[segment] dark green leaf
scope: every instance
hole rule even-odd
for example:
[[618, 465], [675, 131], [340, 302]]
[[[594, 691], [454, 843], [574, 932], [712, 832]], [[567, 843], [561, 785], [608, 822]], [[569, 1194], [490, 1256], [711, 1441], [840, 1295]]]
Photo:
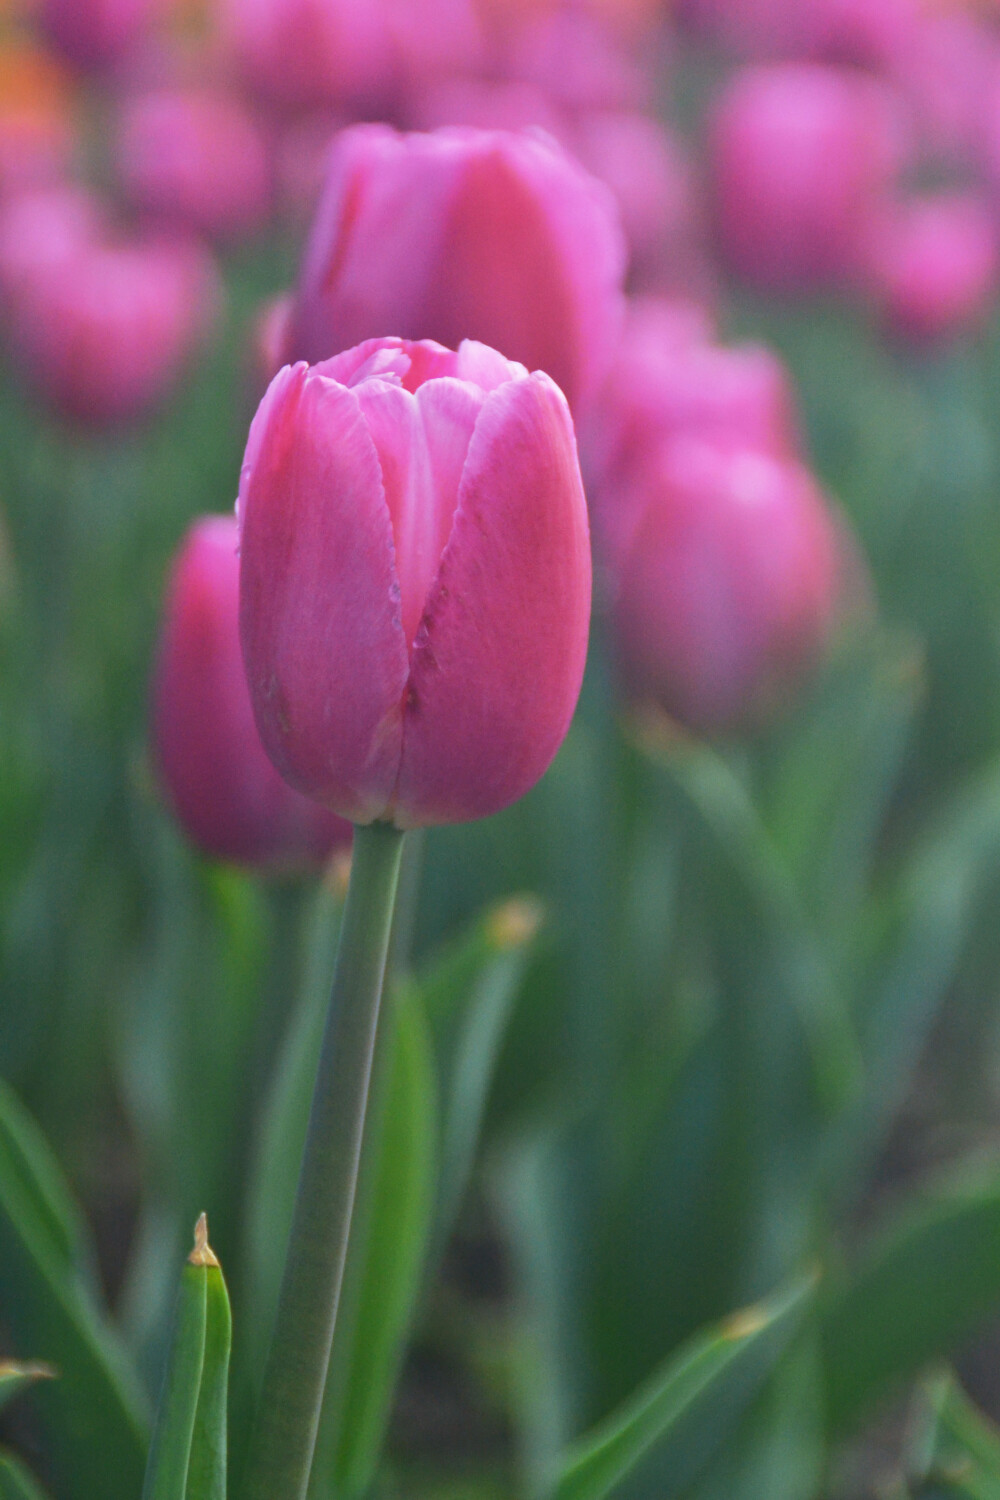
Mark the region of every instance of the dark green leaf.
[[15, 1457], [8, 1453], [0, 1452], [0, 1500], [45, 1500], [44, 1492], [26, 1467]]
[[13, 1361], [0, 1361], [0, 1409], [17, 1395], [38, 1380], [53, 1378], [56, 1373], [50, 1366], [34, 1362], [20, 1363]]

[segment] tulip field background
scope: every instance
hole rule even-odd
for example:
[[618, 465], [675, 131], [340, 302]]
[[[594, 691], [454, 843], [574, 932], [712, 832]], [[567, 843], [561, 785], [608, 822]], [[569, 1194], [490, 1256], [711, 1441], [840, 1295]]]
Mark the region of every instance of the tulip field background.
[[[866, 299], [821, 287], [790, 295], [731, 275], [704, 230], [718, 339], [765, 342], [787, 365], [800, 409], [805, 458], [852, 528], [865, 596], [815, 672], [762, 728], [707, 738], [627, 701], [599, 588], [582, 700], [552, 769], [520, 803], [485, 821], [423, 831], [408, 843], [390, 965], [397, 1015], [371, 1194], [348, 1267], [349, 1334], [332, 1374], [310, 1500], [497, 1500], [517, 1496], [575, 1500], [990, 1500], [1000, 1480], [1000, 300], [957, 337], [916, 344], [887, 334]], [[214, 332], [166, 400], [131, 423], [83, 424], [61, 415], [7, 343], [0, 400], [0, 1356], [52, 1367], [40, 1380], [0, 1363], [0, 1496], [138, 1500], [179, 1277], [202, 1210], [234, 1305], [229, 1448], [237, 1476], [274, 1309], [345, 883], [343, 859], [305, 875], [264, 875], [197, 853], [168, 809], [149, 742], [150, 684], [169, 562], [193, 517], [232, 510], [249, 422], [263, 388], [250, 346], [261, 305], [296, 282], [305, 229], [286, 216], [218, 249], [220, 308]], [[644, 6], [669, 36], [652, 110], [675, 128], [706, 185], [704, 116], [739, 56]], [[107, 83], [87, 79], [78, 105], [97, 141]], [[975, 22], [1000, 58], [1000, 32], [982, 7]]]

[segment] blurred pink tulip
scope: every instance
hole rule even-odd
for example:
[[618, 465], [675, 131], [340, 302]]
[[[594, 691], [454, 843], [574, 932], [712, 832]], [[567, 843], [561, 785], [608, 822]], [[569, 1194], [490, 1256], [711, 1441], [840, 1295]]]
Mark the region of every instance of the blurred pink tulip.
[[983, 103], [994, 85], [1000, 61], [1000, 49], [995, 30], [976, 17], [956, 9], [947, 14], [924, 13], [918, 23], [903, 32], [889, 59], [888, 74], [908, 103], [922, 140], [933, 152], [962, 161], [977, 152], [980, 143]]
[[971, 193], [954, 192], [895, 205], [873, 241], [869, 282], [871, 294], [889, 330], [915, 342], [947, 340], [982, 325], [995, 299], [998, 285], [998, 247], [995, 220], [983, 198]]
[[796, 0], [682, 0], [681, 17], [691, 28], [714, 39], [742, 57], [758, 59], [808, 59], [850, 63], [877, 68], [887, 65], [921, 14], [920, 0]]
[[591, 111], [578, 117], [571, 137], [573, 148], [585, 167], [609, 187], [617, 200], [630, 250], [630, 272], [634, 283], [677, 286], [693, 279], [696, 273], [699, 211], [692, 168], [679, 141], [659, 121], [642, 113], [619, 111]]
[[175, 815], [194, 845], [215, 858], [258, 866], [289, 867], [321, 861], [334, 849], [350, 843], [351, 826], [291, 789], [274, 769], [257, 735], [240, 647], [238, 526], [234, 516], [207, 516], [193, 522], [176, 556], [166, 599], [154, 690], [152, 733], [158, 770]]
[[547, 375], [527, 372], [481, 344], [464, 342], [455, 354], [434, 343], [379, 338], [317, 366], [286, 367], [273, 381], [251, 428], [240, 484], [242, 640], [258, 728], [272, 761], [294, 786], [352, 821], [390, 820], [402, 827], [467, 820], [494, 813], [525, 793], [545, 770], [566, 733], [581, 684], [589, 623], [590, 561], [587, 518], [571, 420], [565, 399]]
[[710, 137], [717, 219], [722, 247], [731, 266], [749, 281], [772, 289], [807, 289], [846, 282], [854, 276], [874, 216], [901, 163], [905, 141], [893, 95], [876, 81], [845, 70], [813, 64], [786, 64], [742, 70], [732, 79], [716, 110]]
[[544, 130], [565, 145], [566, 118], [546, 93], [533, 85], [515, 80], [486, 80], [474, 78], [454, 78], [425, 90], [413, 103], [410, 122], [419, 130], [432, 130], [445, 126], [466, 126], [488, 130], [520, 131], [534, 127]]
[[75, 64], [83, 68], [102, 68], [121, 62], [150, 36], [156, 23], [166, 11], [168, 0], [40, 0], [40, 22], [46, 35], [56, 48]]
[[197, 244], [176, 240], [153, 240], [129, 244], [85, 244], [64, 261], [32, 275], [13, 312], [13, 337], [17, 353], [32, 380], [64, 415], [94, 424], [111, 426], [143, 415], [167, 395], [210, 325], [217, 293], [217, 280], [211, 259]]
[[627, 691], [636, 701], [657, 705], [686, 725], [704, 733], [751, 728], [776, 711], [819, 659], [836, 623], [843, 584], [843, 548], [837, 524], [810, 474], [799, 465], [747, 450], [723, 450], [689, 438], [663, 446], [630, 482], [640, 493], [628, 501], [641, 512], [629, 546], [614, 574], [613, 622]]
[[62, 267], [71, 265], [75, 257], [97, 244], [105, 231], [104, 215], [95, 197], [80, 186], [59, 185], [14, 195], [0, 207], [0, 298], [7, 318], [14, 312], [21, 298], [30, 295], [31, 284], [36, 278], [43, 280]]
[[288, 109], [364, 106], [382, 102], [390, 83], [391, 52], [385, 7], [381, 0], [218, 0], [219, 40], [254, 96]]
[[161, 88], [133, 97], [122, 107], [118, 143], [118, 167], [126, 193], [138, 208], [161, 219], [186, 225], [223, 240], [234, 240], [259, 230], [267, 218], [271, 200], [270, 164], [267, 144], [255, 120], [234, 96], [205, 88]]
[[466, 337], [480, 339], [531, 368], [547, 370], [576, 408], [601, 379], [618, 332], [625, 248], [612, 195], [547, 137], [457, 128], [403, 136], [382, 125], [345, 130], [334, 147], [326, 189], [306, 252], [288, 355], [314, 362], [389, 328], [408, 338], [432, 338], [453, 346]]
[[[587, 463], [598, 483], [597, 504], [601, 514], [600, 487], [624, 475], [654, 447], [671, 437], [696, 436], [720, 448], [752, 448], [784, 460], [798, 455], [800, 444], [798, 419], [793, 388], [783, 363], [773, 352], [761, 345], [726, 347], [708, 342], [690, 310], [675, 313], [672, 329], [659, 302], [651, 299], [633, 308], [614, 365], [593, 414]], [[616, 512], [615, 531], [623, 518]]]
[[293, 302], [291, 293], [280, 293], [268, 299], [261, 305], [253, 322], [251, 334], [251, 361], [254, 376], [259, 383], [258, 396], [263, 392], [285, 363], [284, 352], [288, 342], [288, 331]]
[[651, 91], [651, 70], [641, 64], [635, 51], [622, 46], [610, 26], [581, 6], [562, 4], [525, 19], [511, 44], [504, 71], [510, 76], [536, 86], [561, 107], [572, 109], [605, 108], [638, 108], [649, 102]]

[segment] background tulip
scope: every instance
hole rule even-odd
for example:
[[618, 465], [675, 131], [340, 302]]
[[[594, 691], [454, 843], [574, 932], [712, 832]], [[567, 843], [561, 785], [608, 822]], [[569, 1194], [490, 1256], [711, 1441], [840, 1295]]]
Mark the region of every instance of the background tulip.
[[386, 94], [389, 47], [384, 6], [377, 0], [360, 4], [353, 0], [221, 0], [216, 9], [220, 43], [253, 95], [284, 108], [330, 107], [373, 100]]
[[41, 0], [41, 22], [49, 39], [71, 61], [84, 68], [103, 67], [119, 62], [133, 51], [148, 37], [156, 21], [166, 11], [166, 0]]
[[872, 295], [886, 326], [894, 333], [919, 342], [947, 339], [982, 325], [997, 293], [998, 249], [994, 219], [983, 198], [971, 193], [953, 193], [913, 200], [892, 210], [874, 240], [871, 253], [870, 284]]
[[136, 418], [164, 398], [205, 335], [214, 313], [217, 292], [214, 268], [208, 255], [196, 243], [168, 239], [119, 244], [82, 244], [65, 258], [32, 272], [13, 311], [13, 342], [33, 382], [63, 414], [94, 424], [111, 424]]
[[903, 139], [892, 96], [883, 85], [854, 73], [818, 65], [792, 64], [745, 70], [731, 81], [717, 109], [712, 127], [712, 160], [717, 219], [722, 248], [731, 266], [746, 279], [765, 287], [798, 289], [844, 283], [856, 274], [866, 234], [900, 163]]
[[213, 857], [248, 864], [287, 868], [324, 859], [334, 848], [350, 843], [350, 826], [291, 789], [278, 774], [262, 748], [255, 726], [240, 648], [238, 526], [234, 517], [210, 516], [194, 521], [177, 553], [166, 599], [154, 693], [153, 734], [156, 761], [170, 803], [185, 832], [198, 847]]
[[727, 451], [692, 440], [678, 440], [663, 446], [630, 481], [633, 491], [626, 503], [636, 516], [614, 578], [613, 618], [620, 657], [629, 691], [637, 700], [654, 702], [688, 726], [709, 733], [753, 725], [774, 711], [817, 659], [834, 626], [843, 583], [843, 551], [839, 532], [817, 486], [805, 468], [748, 449]]
[[401, 136], [385, 126], [358, 126], [344, 132], [334, 146], [326, 188], [305, 256], [288, 356], [314, 362], [390, 328], [411, 339], [432, 338], [452, 347], [465, 337], [482, 340], [529, 367], [549, 372], [575, 408], [602, 377], [618, 330], [625, 247], [612, 196], [552, 141], [539, 136], [456, 128]]
[[242, 636], [260, 737], [275, 763], [292, 784], [353, 821], [391, 820], [401, 827], [469, 819], [497, 811], [524, 793], [542, 775], [566, 732], [578, 695], [586, 651], [590, 597], [589, 528], [566, 400], [545, 374], [530, 375], [487, 347], [466, 341], [455, 354], [435, 344], [382, 339], [369, 342], [317, 367], [286, 367], [272, 382], [251, 429], [240, 485]]
[[267, 144], [255, 120], [236, 98], [220, 90], [164, 88], [133, 97], [123, 107], [119, 126], [118, 167], [125, 191], [138, 208], [163, 219], [186, 225], [222, 239], [235, 239], [260, 229], [267, 217], [271, 199], [270, 167]]

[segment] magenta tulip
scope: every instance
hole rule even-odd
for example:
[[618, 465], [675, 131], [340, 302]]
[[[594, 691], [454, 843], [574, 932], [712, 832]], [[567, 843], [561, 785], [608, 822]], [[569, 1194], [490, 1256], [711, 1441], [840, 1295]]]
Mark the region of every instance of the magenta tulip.
[[897, 205], [872, 244], [869, 284], [872, 297], [888, 330], [915, 343], [944, 341], [982, 326], [996, 298], [998, 282], [998, 244], [994, 217], [983, 199], [972, 193], [953, 192]]
[[257, 726], [270, 757], [293, 786], [356, 823], [388, 820], [403, 828], [486, 816], [522, 796], [544, 772], [566, 732], [579, 692], [586, 652], [591, 578], [587, 517], [571, 420], [565, 400], [548, 375], [528, 372], [481, 344], [464, 342], [455, 354], [433, 343], [375, 339], [320, 365], [285, 367], [272, 382], [251, 428], [240, 484], [242, 638]]
[[655, 704], [697, 731], [716, 732], [754, 726], [776, 710], [820, 657], [836, 621], [843, 586], [844, 556], [840, 533], [817, 486], [805, 468], [751, 451], [726, 451], [692, 440], [680, 440], [661, 449], [632, 483], [639, 493], [628, 501], [640, 514], [614, 580], [613, 618], [623, 672], [630, 696]]
[[228, 861], [275, 868], [290, 867], [322, 860], [334, 849], [350, 843], [351, 826], [290, 788], [270, 763], [257, 734], [240, 648], [238, 526], [234, 517], [209, 516], [193, 522], [176, 556], [166, 600], [154, 693], [153, 740], [158, 769], [173, 811], [190, 839], [207, 854]]
[[732, 80], [716, 112], [711, 136], [717, 221], [723, 250], [731, 266], [750, 282], [774, 289], [807, 289], [850, 281], [858, 270], [862, 248], [885, 193], [891, 186], [902, 155], [903, 137], [891, 93], [874, 79], [821, 65], [791, 64], [743, 70]]
[[218, 0], [220, 41], [255, 98], [259, 96], [275, 105], [292, 110], [371, 104], [381, 101], [389, 86], [390, 46], [384, 5], [378, 0]]
[[15, 312], [22, 298], [30, 297], [32, 283], [50, 277], [61, 268], [69, 268], [76, 258], [97, 244], [107, 229], [98, 199], [82, 188], [64, 184], [14, 195], [0, 206], [0, 296], [7, 316]]
[[41, 0], [41, 24], [51, 42], [71, 61], [83, 68], [100, 68], [121, 62], [149, 37], [157, 20], [166, 12], [167, 0]]
[[126, 193], [138, 208], [161, 219], [191, 227], [219, 239], [234, 240], [260, 230], [268, 215], [271, 198], [270, 166], [267, 142], [253, 117], [236, 98], [221, 91], [202, 88], [162, 88], [131, 98], [122, 108], [118, 144], [118, 167]]
[[602, 377], [618, 331], [625, 249], [612, 196], [553, 142], [540, 136], [457, 128], [403, 136], [382, 125], [363, 125], [344, 131], [334, 147], [326, 189], [305, 258], [287, 357], [315, 362], [390, 329], [412, 339], [431, 338], [452, 347], [468, 336], [503, 350], [508, 357], [550, 374], [576, 409]]
[[699, 436], [718, 447], [753, 448], [783, 459], [797, 456], [800, 444], [798, 415], [792, 383], [781, 360], [764, 345], [722, 346], [710, 341], [702, 310], [655, 299], [642, 299], [631, 307], [623, 340], [588, 432], [588, 460], [596, 478], [605, 483], [624, 474], [665, 438]]
[[172, 239], [119, 244], [85, 243], [64, 259], [34, 268], [13, 309], [12, 334], [21, 363], [35, 384], [62, 414], [97, 425], [112, 425], [138, 417], [165, 398], [211, 326], [217, 295], [217, 281], [212, 260], [198, 244]]

